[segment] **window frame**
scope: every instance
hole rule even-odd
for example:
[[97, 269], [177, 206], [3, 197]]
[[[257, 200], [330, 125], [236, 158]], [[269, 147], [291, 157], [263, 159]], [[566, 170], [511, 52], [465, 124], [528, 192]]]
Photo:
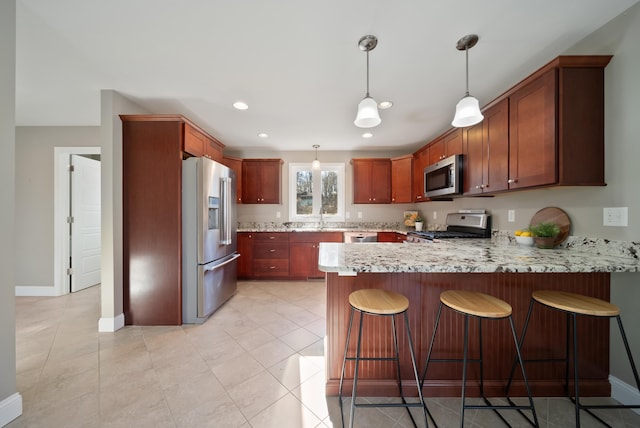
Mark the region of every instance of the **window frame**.
[[[346, 190], [345, 167], [345, 163], [322, 163], [319, 169], [312, 168], [311, 162], [297, 163], [289, 163], [289, 221], [302, 222], [316, 222], [320, 221], [319, 211], [321, 204], [321, 172], [326, 171], [336, 172], [337, 176], [337, 181], [338, 192], [337, 199], [338, 209], [336, 214], [323, 214], [323, 220], [336, 222], [345, 221], [345, 194]], [[296, 210], [297, 204], [297, 171], [312, 171], [312, 185], [313, 191], [312, 214], [302, 215], [297, 214]]]

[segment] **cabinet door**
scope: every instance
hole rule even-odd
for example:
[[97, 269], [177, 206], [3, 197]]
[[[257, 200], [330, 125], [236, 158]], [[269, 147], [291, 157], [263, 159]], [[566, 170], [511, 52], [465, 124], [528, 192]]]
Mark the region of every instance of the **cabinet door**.
[[371, 175], [372, 166], [371, 163], [365, 160], [360, 160], [354, 159], [353, 162], [353, 204], [360, 204], [371, 203], [372, 186]]
[[557, 179], [556, 112], [556, 69], [546, 73], [510, 96], [510, 130], [509, 189], [515, 189], [545, 185], [555, 183]]
[[487, 109], [483, 112], [484, 116], [483, 125], [483, 140], [484, 152], [487, 157], [483, 181], [484, 185], [482, 193], [502, 191], [508, 189], [509, 159], [509, 99], [504, 99], [497, 104]]
[[282, 161], [279, 159], [269, 160], [245, 159], [242, 163], [242, 187], [243, 203], [248, 204], [281, 204], [280, 194], [281, 170]]
[[429, 148], [425, 148], [420, 151], [414, 154], [413, 169], [413, 202], [422, 202], [430, 200], [424, 196], [424, 168], [428, 165], [429, 157]]
[[483, 143], [483, 122], [463, 129], [464, 143], [463, 174], [463, 194], [477, 194], [482, 193], [484, 185], [486, 155]]
[[249, 278], [253, 276], [252, 268], [253, 264], [253, 233], [239, 232], [237, 235], [238, 252], [240, 256], [238, 264], [238, 277], [243, 278]]
[[237, 203], [242, 203], [242, 159], [231, 157], [223, 157], [223, 161], [222, 163], [230, 168], [235, 172], [236, 188], [236, 199]]
[[261, 175], [260, 177], [261, 181], [260, 185], [262, 192], [261, 199], [261, 203], [268, 204], [281, 204], [281, 168], [282, 162], [278, 159], [273, 161], [263, 161], [261, 167]]
[[208, 146], [208, 138], [196, 129], [187, 123], [188, 124], [184, 124], [184, 145], [183, 150], [187, 153], [193, 156], [199, 157], [205, 155], [206, 146]]
[[290, 245], [290, 277], [307, 278], [314, 275], [313, 274], [317, 269], [317, 263], [318, 253], [317, 244], [309, 242], [292, 242]]
[[444, 139], [441, 138], [429, 144], [429, 164], [433, 164], [445, 158], [446, 156], [446, 144]]
[[391, 203], [391, 163], [389, 159], [377, 159], [372, 161], [371, 178], [371, 203]]
[[408, 203], [412, 202], [412, 183], [413, 161], [412, 156], [406, 156], [399, 158], [391, 159], [391, 182], [392, 192], [391, 203]]
[[456, 154], [463, 154], [463, 135], [462, 128], [456, 128], [442, 138], [445, 152], [444, 155], [445, 158]]
[[378, 242], [403, 243], [402, 242], [406, 240], [406, 235], [400, 233], [394, 232], [378, 232], [377, 237]]

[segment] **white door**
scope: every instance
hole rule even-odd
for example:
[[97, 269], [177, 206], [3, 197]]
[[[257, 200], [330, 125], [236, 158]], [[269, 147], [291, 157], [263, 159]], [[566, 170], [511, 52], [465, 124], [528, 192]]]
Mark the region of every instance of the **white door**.
[[71, 238], [71, 264], [72, 274], [70, 280], [72, 293], [97, 284], [101, 283], [101, 206], [100, 183], [100, 162], [95, 160], [76, 155], [71, 155], [71, 162], [73, 166], [71, 174], [71, 215], [72, 219], [70, 232]]

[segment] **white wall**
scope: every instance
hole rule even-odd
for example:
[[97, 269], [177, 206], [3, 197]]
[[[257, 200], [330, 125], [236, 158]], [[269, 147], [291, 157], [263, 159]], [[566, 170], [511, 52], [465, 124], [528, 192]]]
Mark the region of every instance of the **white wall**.
[[101, 90], [101, 121], [100, 134], [102, 167], [101, 171], [102, 237], [102, 257], [101, 316], [98, 327], [100, 331], [116, 331], [124, 325], [123, 305], [122, 228], [122, 123], [118, 114], [148, 114], [149, 112], [113, 90]]
[[0, 199], [2, 203], [0, 207], [0, 427], [22, 414], [22, 399], [17, 391], [16, 380], [15, 306], [14, 269], [15, 256], [13, 250], [15, 240], [14, 223], [15, 169], [14, 165], [15, 147], [15, 74], [16, 4], [15, 0], [0, 1], [0, 154]]
[[92, 127], [16, 127], [16, 154], [15, 158], [16, 178], [15, 186], [16, 194], [16, 205], [15, 230], [20, 239], [16, 240], [15, 253], [16, 258], [15, 271], [15, 285], [21, 286], [54, 287], [54, 147], [73, 146], [100, 146], [98, 126]]

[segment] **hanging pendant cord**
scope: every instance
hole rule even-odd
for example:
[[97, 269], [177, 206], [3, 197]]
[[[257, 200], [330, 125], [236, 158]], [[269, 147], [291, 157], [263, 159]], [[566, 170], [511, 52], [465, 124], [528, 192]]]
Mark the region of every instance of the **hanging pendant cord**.
[[367, 97], [371, 96], [369, 94], [369, 52], [367, 49], [366, 54], [366, 97]]
[[465, 97], [468, 97], [469, 95], [469, 82], [468, 63], [468, 51], [469, 49], [468, 42], [466, 46], [465, 45], [466, 63], [466, 90]]

